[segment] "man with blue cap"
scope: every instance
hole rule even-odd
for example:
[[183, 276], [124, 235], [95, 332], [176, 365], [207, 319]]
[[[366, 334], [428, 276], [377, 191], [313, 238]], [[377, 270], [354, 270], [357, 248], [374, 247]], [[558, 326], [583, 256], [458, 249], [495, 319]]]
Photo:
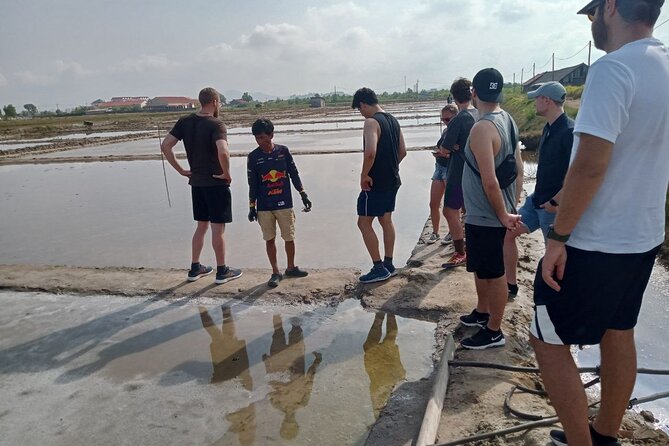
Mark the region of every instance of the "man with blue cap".
[[558, 82], [552, 81], [538, 85], [537, 89], [528, 93], [528, 98], [535, 100], [536, 113], [547, 120], [538, 147], [538, 160], [535, 189], [517, 213], [521, 216], [521, 223], [515, 231], [507, 231], [504, 244], [505, 273], [510, 298], [516, 297], [518, 291], [516, 276], [518, 259], [516, 237], [541, 229], [545, 239], [550, 227], [553, 223], [559, 202], [558, 194], [561, 189], [568, 168], [573, 140], [574, 121], [565, 114], [563, 106], [566, 98], [566, 89]]
[[[651, 34], [665, 0], [592, 0], [579, 12], [590, 17], [594, 46], [608, 53], [591, 65], [575, 124], [572, 160], [561, 193], [555, 222], [547, 236], [546, 254], [540, 263], [534, 286], [535, 315], [530, 330], [530, 341], [534, 349], [545, 388], [564, 429], [550, 432], [554, 445], [586, 446], [618, 446], [617, 435], [635, 384], [637, 367], [634, 333], [643, 297], [658, 251], [665, 237], [665, 207], [669, 173], [669, 49]], [[592, 424], [588, 424], [588, 401], [570, 349], [570, 345], [597, 345], [601, 348], [601, 404]]]

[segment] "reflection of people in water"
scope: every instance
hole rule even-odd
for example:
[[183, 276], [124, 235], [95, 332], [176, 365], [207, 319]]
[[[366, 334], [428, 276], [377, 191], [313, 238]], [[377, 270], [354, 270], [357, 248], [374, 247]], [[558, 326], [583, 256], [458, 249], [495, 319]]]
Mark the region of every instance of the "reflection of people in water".
[[365, 368], [370, 380], [370, 392], [375, 418], [378, 418], [381, 410], [386, 404], [392, 391], [397, 383], [405, 378], [406, 372], [401, 362], [399, 348], [395, 342], [398, 330], [397, 323], [394, 315], [387, 313], [386, 326], [386, 337], [381, 342], [383, 321], [386, 314], [380, 312], [376, 314], [364, 345], [364, 360]]
[[[211, 338], [210, 350], [213, 367], [211, 382], [216, 383], [232, 379], [238, 377], [246, 390], [251, 391], [253, 387], [252, 379], [249, 369], [249, 361], [245, 341], [236, 337], [234, 322], [230, 308], [222, 305], [223, 318], [220, 330], [215, 324], [205, 307], [199, 306], [201, 321], [203, 326]], [[245, 446], [253, 444], [255, 436], [255, 405], [252, 403], [245, 407], [226, 415], [226, 419], [230, 424], [229, 431], [238, 434], [240, 443]]]
[[297, 410], [308, 405], [313, 385], [316, 370], [323, 356], [317, 352], [313, 352], [314, 360], [305, 374], [305, 346], [302, 328], [296, 320], [291, 321], [292, 326], [287, 340], [280, 315], [274, 315], [273, 319], [274, 331], [269, 355], [263, 354], [263, 360], [268, 374], [281, 374], [269, 382], [272, 388], [269, 394], [271, 405], [285, 413], [280, 433], [283, 439], [292, 439], [297, 436], [299, 429], [295, 416]]

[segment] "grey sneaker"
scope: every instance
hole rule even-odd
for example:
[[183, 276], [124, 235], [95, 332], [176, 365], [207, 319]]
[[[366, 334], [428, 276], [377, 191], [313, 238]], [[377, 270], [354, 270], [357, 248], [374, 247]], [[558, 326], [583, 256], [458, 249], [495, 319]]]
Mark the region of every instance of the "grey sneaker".
[[440, 240], [440, 236], [438, 234], [434, 233], [432, 233], [428, 239], [426, 241], [427, 244], [433, 244], [439, 240]]
[[201, 277], [211, 274], [213, 272], [213, 268], [210, 266], [199, 265], [199, 269], [195, 270], [189, 270], [187, 277], [187, 281], [192, 282], [197, 280]]
[[235, 279], [239, 278], [243, 274], [241, 269], [235, 269], [227, 267], [225, 273], [217, 273], [215, 281], [216, 284], [223, 284]]
[[452, 243], [452, 236], [449, 232], [441, 241], [442, 246], [443, 245], [447, 245], [451, 243]]
[[477, 333], [470, 337], [462, 340], [461, 343], [462, 347], [470, 349], [480, 350], [493, 347], [500, 347], [505, 345], [505, 339], [503, 333], [500, 331], [495, 332], [483, 326]]
[[270, 280], [268, 281], [267, 285], [272, 288], [276, 288], [279, 284], [279, 283], [283, 278], [282, 274], [274, 273], [271, 276]]

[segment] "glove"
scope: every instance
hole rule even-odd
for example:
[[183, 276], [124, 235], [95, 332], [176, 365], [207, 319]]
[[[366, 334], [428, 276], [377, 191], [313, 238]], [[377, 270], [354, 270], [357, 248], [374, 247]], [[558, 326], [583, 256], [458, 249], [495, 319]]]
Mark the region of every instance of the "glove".
[[252, 222], [257, 220], [257, 212], [256, 208], [252, 206], [249, 211], [248, 218], [249, 222]]
[[304, 206], [304, 210], [305, 212], [309, 212], [310, 211], [312, 206], [312, 202], [308, 199], [308, 195], [305, 191], [301, 191], [303, 192], [300, 192], [301, 198]]

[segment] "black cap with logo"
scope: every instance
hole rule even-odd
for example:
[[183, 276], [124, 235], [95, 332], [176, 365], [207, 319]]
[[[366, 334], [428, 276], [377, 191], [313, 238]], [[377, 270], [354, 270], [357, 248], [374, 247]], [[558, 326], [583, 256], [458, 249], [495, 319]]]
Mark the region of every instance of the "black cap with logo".
[[478, 98], [484, 102], [501, 103], [503, 99], [502, 91], [504, 82], [502, 74], [497, 70], [493, 68], [487, 68], [479, 71], [474, 77], [472, 81], [472, 85]]

